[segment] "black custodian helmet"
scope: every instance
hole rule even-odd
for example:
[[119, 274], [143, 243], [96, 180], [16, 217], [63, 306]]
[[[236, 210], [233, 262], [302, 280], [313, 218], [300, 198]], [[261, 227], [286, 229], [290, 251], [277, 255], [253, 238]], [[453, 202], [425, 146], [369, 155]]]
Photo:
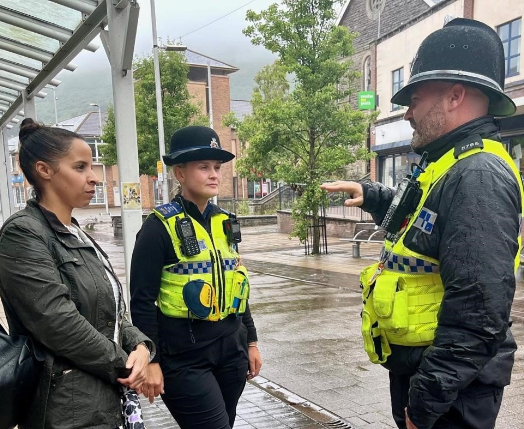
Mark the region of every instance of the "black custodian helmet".
[[162, 157], [164, 162], [168, 166], [194, 161], [211, 160], [215, 160], [225, 162], [232, 160], [235, 156], [229, 151], [222, 149], [218, 134], [211, 128], [203, 126], [189, 126], [177, 130], [172, 136], [170, 142], [170, 153]]
[[411, 75], [408, 83], [393, 96], [390, 102], [400, 105], [409, 106], [411, 92], [418, 83], [428, 81], [447, 81], [462, 82], [480, 89], [490, 98], [488, 114], [496, 116], [509, 116], [515, 113], [516, 107], [513, 101], [504, 93], [505, 69], [504, 49], [500, 37], [491, 27], [479, 21], [462, 18], [456, 18], [447, 23], [443, 28], [432, 33], [423, 40], [413, 61], [411, 69]]

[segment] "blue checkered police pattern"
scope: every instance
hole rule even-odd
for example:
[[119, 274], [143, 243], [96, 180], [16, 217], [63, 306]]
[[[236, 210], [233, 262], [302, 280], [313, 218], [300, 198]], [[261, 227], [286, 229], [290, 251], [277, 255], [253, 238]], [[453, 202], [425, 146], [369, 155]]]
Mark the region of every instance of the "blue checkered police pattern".
[[211, 261], [203, 261], [205, 262], [185, 263], [181, 263], [174, 265], [167, 270], [175, 274], [186, 274], [184, 275], [193, 274], [207, 274], [211, 273]]
[[424, 273], [439, 274], [439, 265], [418, 258], [412, 257], [407, 257], [394, 254], [391, 254], [385, 264], [386, 269], [399, 272], [408, 273]]
[[224, 261], [224, 269], [225, 271], [229, 271], [234, 270], [237, 264], [237, 259], [232, 259], [226, 258], [222, 261]]
[[427, 234], [431, 234], [433, 230], [437, 215], [436, 213], [423, 207], [413, 225], [415, 227]]

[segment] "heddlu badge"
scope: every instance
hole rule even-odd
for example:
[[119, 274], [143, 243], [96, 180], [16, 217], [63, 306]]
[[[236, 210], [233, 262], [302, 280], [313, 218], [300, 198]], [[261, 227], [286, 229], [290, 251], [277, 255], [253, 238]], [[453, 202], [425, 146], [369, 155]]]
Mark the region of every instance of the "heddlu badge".
[[415, 227], [427, 234], [431, 234], [438, 214], [434, 212], [423, 207], [416, 220], [413, 225]]

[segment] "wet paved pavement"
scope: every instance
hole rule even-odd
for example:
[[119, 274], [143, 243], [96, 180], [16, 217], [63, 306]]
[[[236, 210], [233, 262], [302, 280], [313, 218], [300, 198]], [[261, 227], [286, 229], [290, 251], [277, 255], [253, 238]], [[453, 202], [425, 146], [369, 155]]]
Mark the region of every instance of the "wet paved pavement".
[[[250, 277], [253, 288], [250, 300], [253, 316], [257, 326], [264, 365], [257, 383], [247, 385], [239, 406], [236, 428], [284, 428], [351, 427], [335, 421], [339, 417], [359, 429], [395, 428], [390, 412], [387, 370], [369, 362], [363, 349], [360, 333], [360, 298], [358, 284], [358, 272], [377, 257], [379, 247], [375, 245], [363, 245], [361, 249], [362, 259], [351, 259], [351, 244], [328, 236], [329, 255], [317, 256], [305, 256], [302, 247], [296, 239], [289, 240], [285, 234], [277, 233], [275, 227], [244, 228], [241, 249], [244, 263], [252, 273]], [[521, 410], [524, 405], [524, 348], [517, 351], [511, 386], [506, 388], [496, 429], [515, 429], [524, 427]], [[125, 279], [121, 241], [113, 239], [109, 225], [98, 225], [93, 234], [108, 253], [120, 277]], [[157, 400], [151, 408], [144, 399], [144, 413], [150, 420], [147, 429], [164, 428], [176, 428], [166, 409]], [[519, 343], [524, 341], [524, 284], [519, 282], [515, 299], [513, 333]], [[311, 410], [323, 410], [333, 413], [327, 416]], [[290, 391], [282, 396], [281, 389]]]
[[[353, 427], [343, 423], [330, 413], [326, 412], [303, 399], [295, 396], [284, 395], [287, 400], [283, 401], [277, 396], [281, 388], [277, 387], [275, 395], [267, 393], [264, 389], [270, 389], [275, 385], [262, 377], [258, 377], [255, 383], [247, 383], [237, 408], [237, 416], [234, 429], [254, 429], [258, 428], [277, 429], [295, 428], [300, 429], [320, 429], [329, 427], [348, 428]], [[144, 419], [148, 429], [160, 428], [165, 429], [179, 429], [164, 403], [159, 398], [152, 404], [146, 401], [142, 401]], [[308, 417], [305, 413], [313, 415], [313, 418]], [[297, 408], [306, 412], [299, 411]]]

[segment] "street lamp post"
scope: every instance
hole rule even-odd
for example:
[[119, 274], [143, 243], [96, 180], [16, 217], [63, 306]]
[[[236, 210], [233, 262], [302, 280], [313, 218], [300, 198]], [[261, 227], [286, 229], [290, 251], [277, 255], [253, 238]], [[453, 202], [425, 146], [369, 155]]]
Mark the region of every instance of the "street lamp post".
[[[154, 75], [155, 79], [155, 90], [157, 110], [159, 149], [160, 160], [163, 161], [163, 157], [165, 154], [165, 141], [163, 115], [163, 110], [161, 88], [161, 84], [159, 60], [159, 56], [158, 52], [160, 48], [167, 51], [185, 51], [187, 48], [181, 45], [176, 45], [159, 47], [156, 24], [156, 15], [155, 0], [150, 0], [151, 6], [151, 21], [153, 44]], [[167, 175], [168, 171], [166, 166], [162, 161], [162, 199], [164, 205], [170, 202], [169, 196]]]
[[[153, 48], [154, 67], [155, 85], [157, 112], [159, 146], [160, 161], [165, 154], [165, 142], [163, 118], [163, 111], [161, 91], [160, 70], [159, 66], [158, 45], [158, 41], [156, 23], [155, 0], [151, 0], [151, 14], [152, 26]], [[162, 198], [163, 204], [169, 203], [167, 172], [167, 166], [162, 162]]]
[[58, 123], [58, 118], [57, 107], [57, 103], [56, 88], [51, 86], [49, 86], [45, 88], [53, 91], [54, 110], [55, 116], [55, 127]]
[[[103, 175], [103, 189], [105, 204], [106, 215], [110, 215], [108, 204], [107, 182], [106, 173], [106, 167], [104, 163], [102, 161]], [[102, 141], [101, 137], [102, 133], [102, 126], [101, 109], [99, 104], [95, 103], [90, 103], [90, 106], [97, 107], [98, 109], [99, 126], [100, 130], [100, 134], [98, 139], [100, 144]], [[98, 147], [96, 151], [97, 155], [97, 159], [98, 157]]]

